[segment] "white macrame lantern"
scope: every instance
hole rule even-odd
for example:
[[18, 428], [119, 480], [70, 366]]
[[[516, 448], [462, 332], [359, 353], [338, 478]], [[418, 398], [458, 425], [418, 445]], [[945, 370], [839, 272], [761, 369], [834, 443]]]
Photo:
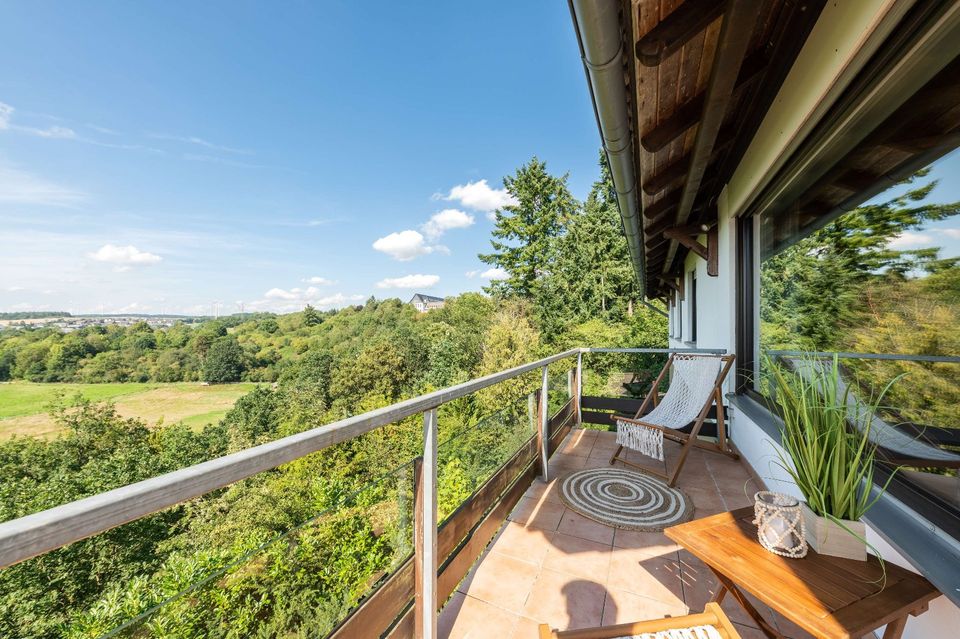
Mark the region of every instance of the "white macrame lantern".
[[807, 555], [808, 548], [806, 540], [801, 506], [798, 500], [785, 494], [765, 491], [755, 493], [755, 518], [753, 523], [758, 526], [758, 539], [763, 547], [774, 554], [790, 558], [801, 558]]

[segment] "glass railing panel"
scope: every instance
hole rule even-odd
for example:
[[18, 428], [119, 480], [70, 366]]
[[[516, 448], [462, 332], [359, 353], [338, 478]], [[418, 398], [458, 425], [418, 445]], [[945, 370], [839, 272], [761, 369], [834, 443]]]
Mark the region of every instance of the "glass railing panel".
[[[187, 544], [174, 537], [162, 545], [167, 552], [160, 564], [139, 574], [103, 586], [101, 594], [86, 605], [76, 606], [63, 624], [62, 636], [73, 638], [112, 637], [195, 637], [324, 636], [368, 593], [412, 554], [413, 490], [413, 462], [409, 462], [351, 491], [345, 484], [313, 475], [310, 468], [299, 478], [291, 478], [274, 494], [262, 486], [246, 486], [247, 508], [261, 511], [258, 525], [243, 521], [244, 509], [229, 514], [238, 520], [198, 525]], [[274, 505], [285, 500], [302, 502], [300, 510], [317, 509], [300, 523], [275, 534], [264, 529], [263, 514], [270, 511], [282, 520], [271, 523], [283, 528], [283, 516], [295, 519], [296, 515]], [[199, 528], [208, 527], [211, 537], [204, 538]], [[256, 519], [248, 509], [245, 515]]]
[[[643, 399], [649, 391], [653, 382], [664, 366], [670, 355], [663, 353], [616, 353], [600, 352], [585, 354], [583, 365], [583, 395], [597, 397]], [[666, 390], [668, 380], [664, 380], [661, 390]]]
[[442, 522], [448, 517], [524, 446], [535, 434], [529, 399], [525, 396], [513, 400], [499, 410], [482, 418], [478, 421], [449, 434], [438, 446], [438, 519]]
[[569, 402], [573, 390], [571, 386], [573, 379], [570, 374], [575, 364], [575, 360], [571, 361], [563, 361], [550, 365], [548, 372], [548, 415], [552, 417], [558, 414], [561, 409]]
[[[223, 637], [324, 635], [411, 556], [415, 459], [422, 453], [423, 415], [418, 413], [173, 507], [0, 570], [0, 636], [63, 637]], [[439, 405], [438, 487], [442, 522], [522, 449], [534, 459], [529, 443], [536, 432], [531, 392], [541, 387], [541, 368]], [[91, 474], [92, 466], [78, 465], [62, 485], [76, 484], [67, 498], [54, 502], [44, 501], [44, 491], [58, 491], [60, 484], [29, 483], [31, 471], [25, 464], [20, 482], [0, 481], [0, 519], [14, 519], [66, 501], [98, 493], [154, 475], [144, 465], [165, 450], [148, 436], [148, 447], [111, 460], [111, 468], [140, 468], [140, 475]], [[551, 413], [568, 401], [567, 372], [577, 361], [571, 357], [549, 368]], [[182, 438], [169, 443], [197, 453], [201, 462], [209, 449]], [[379, 407], [360, 405], [356, 413]]]

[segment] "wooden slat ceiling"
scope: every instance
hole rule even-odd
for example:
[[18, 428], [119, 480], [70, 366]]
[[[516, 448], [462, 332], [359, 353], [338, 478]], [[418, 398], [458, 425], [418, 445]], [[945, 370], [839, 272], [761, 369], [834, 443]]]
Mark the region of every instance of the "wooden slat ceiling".
[[722, 123], [709, 150], [709, 162], [697, 187], [688, 218], [678, 220], [679, 204], [688, 178], [699, 125], [708, 109], [717, 104], [717, 91], [710, 91], [713, 62], [722, 43], [723, 16], [733, 2], [747, 0], [624, 0], [625, 31], [633, 36], [628, 69], [629, 94], [633, 99], [634, 144], [641, 187], [647, 296], [664, 297], [669, 289], [664, 281], [677, 277], [688, 250], [663, 236], [663, 232], [680, 223], [712, 225], [716, 219], [716, 198], [740, 159], [824, 5], [825, 0], [758, 0], [746, 3], [756, 20], [751, 32], [747, 24], [749, 42], [726, 83], [730, 88]]

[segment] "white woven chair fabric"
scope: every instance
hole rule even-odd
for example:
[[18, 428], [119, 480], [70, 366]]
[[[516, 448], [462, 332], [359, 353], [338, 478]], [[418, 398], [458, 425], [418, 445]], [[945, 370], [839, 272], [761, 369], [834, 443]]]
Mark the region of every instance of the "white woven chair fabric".
[[[672, 365], [670, 386], [658, 405], [650, 413], [640, 418], [645, 422], [672, 429], [682, 428], [696, 419], [714, 389], [722, 362], [719, 357], [687, 356], [675, 358]], [[663, 431], [628, 422], [617, 420], [617, 444], [663, 462]]]
[[668, 630], [620, 637], [615, 639], [723, 639], [715, 627], [709, 626], [697, 626], [689, 628]]

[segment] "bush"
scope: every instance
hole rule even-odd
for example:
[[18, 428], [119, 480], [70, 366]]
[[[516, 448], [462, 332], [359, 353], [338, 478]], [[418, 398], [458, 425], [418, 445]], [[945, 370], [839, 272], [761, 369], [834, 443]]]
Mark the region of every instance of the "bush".
[[209, 348], [204, 362], [203, 375], [204, 381], [215, 383], [239, 382], [245, 369], [243, 359], [243, 351], [235, 337], [227, 336], [216, 339]]

